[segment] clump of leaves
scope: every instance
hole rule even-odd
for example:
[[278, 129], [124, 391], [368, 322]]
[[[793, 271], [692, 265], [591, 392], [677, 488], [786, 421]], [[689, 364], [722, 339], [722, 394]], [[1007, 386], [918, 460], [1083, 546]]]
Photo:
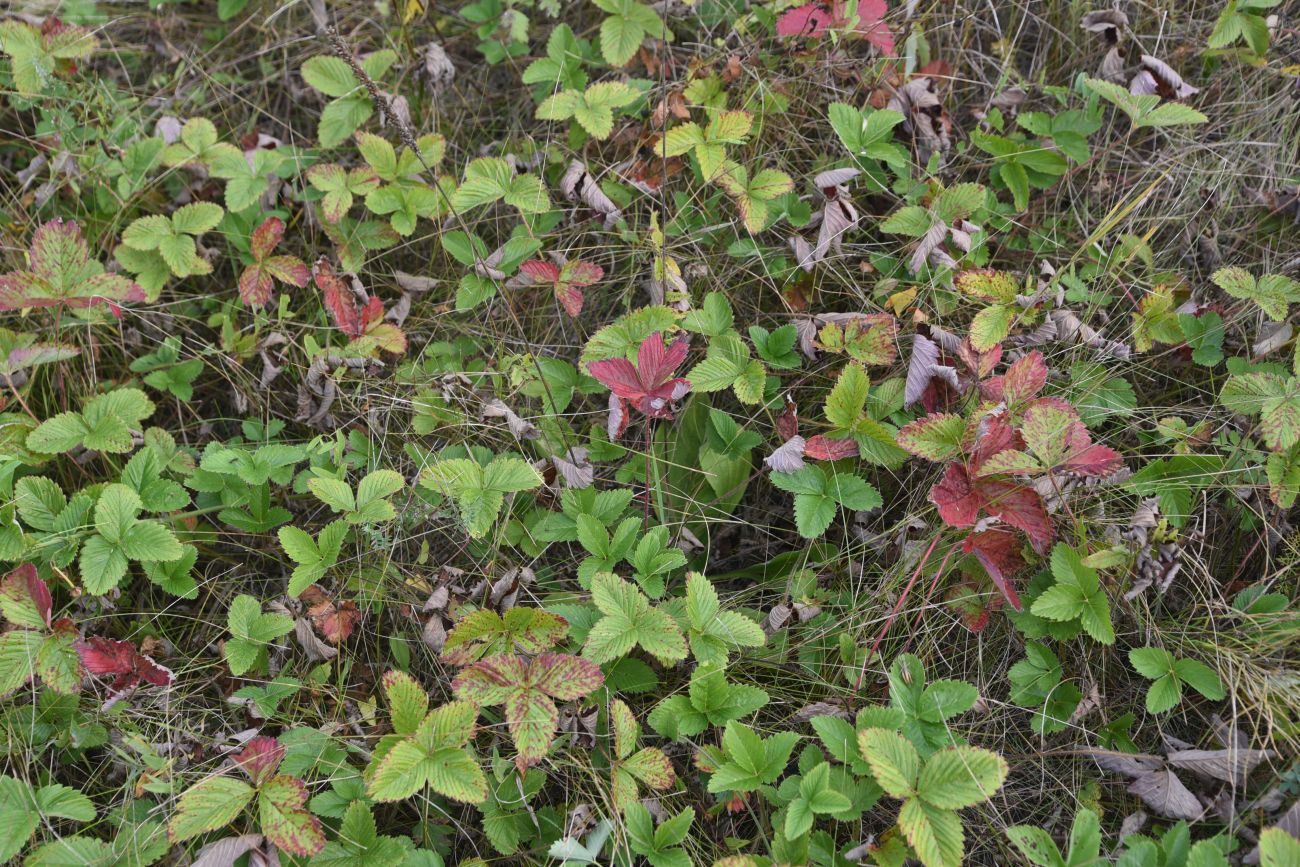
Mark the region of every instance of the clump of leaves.
[[286, 635], [294, 629], [293, 618], [277, 613], [263, 613], [261, 601], [252, 596], [242, 593], [230, 603], [227, 615], [228, 628], [232, 636], [224, 642], [223, 652], [232, 674], [239, 676], [256, 669], [266, 669], [268, 649], [272, 642]]
[[481, 660], [462, 671], [452, 683], [457, 696], [481, 706], [503, 705], [508, 728], [517, 749], [516, 763], [521, 771], [545, 757], [554, 736], [559, 716], [554, 700], [571, 701], [587, 695], [604, 684], [604, 677], [598, 666], [582, 658], [560, 653], [544, 653], [528, 661], [513, 654], [501, 654]]
[[13, 627], [0, 634], [0, 698], [9, 695], [38, 676], [45, 685], [59, 694], [72, 694], [80, 689], [82, 671], [75, 645], [77, 634], [75, 626], [67, 618], [52, 622], [52, 597], [47, 585], [39, 578], [34, 564], [24, 563], [0, 579], [0, 614]]
[[394, 732], [378, 745], [368, 773], [367, 795], [380, 802], [403, 800], [427, 787], [444, 796], [467, 803], [482, 803], [488, 796], [487, 780], [469, 744], [474, 734], [478, 708], [468, 701], [454, 701], [429, 711], [428, 694], [412, 677], [395, 670], [384, 675], [383, 684]]
[[960, 867], [964, 853], [964, 831], [957, 811], [986, 801], [1000, 788], [1008, 772], [1007, 763], [997, 753], [973, 747], [961, 746], [939, 751], [924, 760], [910, 741], [896, 732], [881, 728], [870, 728], [859, 733], [858, 743], [876, 781], [887, 794], [903, 801], [897, 821], [917, 857], [925, 867]]
[[1143, 647], [1130, 649], [1129, 662], [1137, 672], [1152, 682], [1146, 693], [1146, 707], [1150, 713], [1163, 713], [1175, 707], [1181, 702], [1184, 683], [1209, 700], [1218, 701], [1223, 700], [1226, 694], [1220, 678], [1210, 667], [1196, 660], [1175, 657], [1172, 653], [1161, 648]]
[[570, 89], [563, 90], [550, 96], [537, 107], [536, 117], [546, 120], [566, 120], [572, 118], [592, 137], [601, 140], [608, 138], [613, 130], [614, 110], [623, 108], [635, 102], [640, 96], [637, 90], [623, 82], [601, 82], [587, 87], [585, 91]]
[[525, 491], [540, 487], [543, 483], [542, 476], [529, 464], [517, 456], [501, 455], [484, 464], [470, 458], [453, 458], [439, 459], [421, 475], [420, 485], [452, 499], [471, 538], [485, 537], [500, 514], [507, 494]]
[[672, 616], [662, 608], [652, 606], [648, 598], [634, 585], [611, 573], [600, 573], [592, 578], [592, 601], [601, 615], [589, 631], [583, 650], [584, 656], [599, 664], [613, 661], [625, 655], [638, 645], [665, 665], [685, 659], [687, 652], [686, 642]]
[[211, 262], [198, 254], [196, 239], [216, 227], [223, 217], [223, 209], [218, 205], [206, 202], [195, 202], [181, 207], [170, 216], [151, 215], [138, 218], [124, 229], [121, 244], [115, 252], [115, 257], [124, 268], [137, 275], [137, 279], [147, 292], [155, 295], [171, 276], [186, 277], [213, 273]]
[[258, 823], [261, 833], [283, 850], [304, 857], [314, 855], [325, 847], [325, 838], [320, 822], [307, 808], [308, 791], [305, 783], [294, 775], [277, 773], [286, 753], [285, 746], [273, 737], [259, 736], [250, 740], [235, 760], [236, 764], [250, 779], [251, 785], [233, 776], [217, 775], [209, 777], [188, 789], [178, 798], [176, 810], [168, 825], [168, 840], [179, 842], [226, 826], [242, 813], [256, 798]]

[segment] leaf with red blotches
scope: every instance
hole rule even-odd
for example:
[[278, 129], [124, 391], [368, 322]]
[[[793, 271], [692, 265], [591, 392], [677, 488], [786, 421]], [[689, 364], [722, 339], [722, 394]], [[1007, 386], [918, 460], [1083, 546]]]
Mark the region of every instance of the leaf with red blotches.
[[1025, 566], [1020, 550], [1021, 544], [1012, 533], [999, 529], [994, 529], [971, 534], [963, 542], [962, 551], [973, 555], [983, 567], [997, 588], [1016, 611], [1022, 611], [1022, 605], [1016, 591], [1009, 581], [1010, 576]]
[[75, 222], [56, 219], [43, 224], [34, 233], [28, 256], [29, 269], [0, 274], [0, 311], [12, 311], [27, 308], [66, 306], [70, 308], [86, 308], [105, 303], [115, 315], [120, 315], [119, 302], [146, 301], [144, 289], [124, 276], [105, 272], [103, 265], [91, 257], [89, 248], [79, 225]]
[[255, 262], [243, 271], [239, 279], [240, 298], [250, 307], [264, 307], [271, 299], [275, 280], [300, 288], [306, 287], [312, 276], [305, 263], [296, 257], [284, 255], [278, 256], [271, 255], [282, 239], [285, 229], [283, 221], [276, 217], [271, 217], [262, 223], [250, 236], [250, 250]]
[[51, 619], [52, 598], [47, 585], [39, 578], [35, 565], [25, 562], [0, 579], [0, 612], [6, 620], [16, 626], [29, 629], [49, 628]]
[[570, 316], [576, 317], [580, 314], [584, 301], [582, 289], [599, 281], [604, 275], [603, 268], [596, 264], [579, 260], [572, 260], [561, 266], [542, 260], [531, 260], [521, 264], [519, 270], [534, 283], [551, 285], [557, 299], [561, 305]]
[[1007, 403], [1013, 405], [1035, 397], [1046, 384], [1048, 371], [1041, 352], [1033, 351], [1014, 362], [1002, 376], [993, 377], [981, 384], [981, 394], [988, 400]]
[[286, 748], [276, 738], [268, 736], [256, 736], [247, 741], [244, 748], [234, 759], [255, 784], [259, 785], [274, 775], [278, 769], [286, 753]]
[[810, 459], [831, 461], [856, 456], [860, 453], [857, 441], [852, 438], [830, 438], [823, 435], [815, 435], [807, 440], [804, 449], [804, 455]]
[[605, 681], [598, 665], [588, 660], [566, 654], [544, 653], [527, 663], [513, 654], [501, 654], [486, 658], [470, 666], [454, 679], [452, 685], [457, 697], [484, 706], [504, 704], [506, 722], [518, 751], [516, 763], [521, 769], [541, 761], [549, 749], [558, 721], [558, 711], [552, 699], [574, 700], [598, 689]]
[[1088, 432], [1071, 406], [1052, 400], [1043, 400], [1034, 403], [1026, 410], [1021, 430], [1030, 453], [1015, 451], [1002, 451], [993, 455], [981, 465], [977, 475], [1006, 474], [1028, 475], [1064, 472], [1084, 476], [1105, 476], [1117, 469], [1123, 458], [1112, 449], [1092, 443]]
[[833, 321], [822, 327], [818, 333], [817, 347], [830, 352], [843, 353], [866, 365], [883, 366], [892, 364], [897, 357], [896, 341], [898, 332], [897, 320], [889, 313], [872, 313], [853, 317], [845, 321]]
[[684, 361], [689, 347], [686, 339], [679, 339], [666, 346], [661, 331], [647, 336], [640, 346], [636, 366], [625, 358], [614, 358], [590, 362], [587, 367], [590, 374], [611, 390], [614, 396], [630, 403], [649, 417], [672, 419], [673, 415], [673, 403], [686, 395], [691, 389], [690, 381], [673, 375]]
[[339, 603], [329, 596], [317, 585], [312, 585], [300, 595], [302, 599], [308, 606], [307, 613], [315, 627], [330, 644], [337, 645], [348, 638], [363, 615], [354, 601], [348, 600]]
[[574, 700], [597, 690], [604, 682], [604, 677], [599, 666], [583, 658], [559, 653], [544, 653], [535, 658], [530, 666], [529, 673], [533, 686], [553, 697], [562, 700]]
[[346, 336], [358, 339], [364, 332], [364, 325], [356, 298], [340, 277], [336, 274], [328, 259], [322, 255], [317, 261], [313, 271], [313, 276], [318, 287], [323, 295], [323, 301], [335, 324]]
[[943, 462], [956, 458], [961, 452], [965, 423], [962, 417], [948, 413], [936, 413], [928, 415], [905, 426], [898, 433], [897, 444], [902, 448], [918, 456], [934, 462]]
[[970, 468], [977, 473], [986, 461], [993, 456], [1007, 450], [1018, 450], [1024, 448], [1024, 442], [1019, 432], [1008, 423], [1003, 414], [988, 414], [979, 419], [973, 426], [968, 428], [963, 444], [970, 455]]
[[86, 670], [93, 674], [111, 674], [117, 676], [109, 688], [116, 693], [133, 687], [142, 681], [161, 687], [169, 685], [173, 679], [172, 672], [141, 653], [133, 643], [95, 636], [76, 642], [75, 647]]
[[307, 809], [307, 789], [303, 781], [293, 776], [281, 775], [268, 780], [259, 788], [258, 801], [260, 829], [267, 839], [281, 849], [296, 855], [307, 857], [315, 854], [323, 849], [326, 841], [319, 820]]

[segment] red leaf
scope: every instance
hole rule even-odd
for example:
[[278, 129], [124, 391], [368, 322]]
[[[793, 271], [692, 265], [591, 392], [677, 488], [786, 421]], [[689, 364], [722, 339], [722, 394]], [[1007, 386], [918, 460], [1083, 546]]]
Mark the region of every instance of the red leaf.
[[286, 749], [276, 738], [268, 736], [256, 736], [249, 740], [240, 754], [233, 760], [245, 771], [255, 784], [259, 784], [273, 776], [280, 765], [286, 753]]
[[998, 589], [1016, 611], [1022, 611], [1022, 606], [1017, 593], [1008, 580], [1010, 576], [1024, 567], [1025, 563], [1020, 553], [1020, 544], [1013, 534], [1004, 530], [994, 529], [969, 535], [963, 542], [963, 551], [975, 556]]
[[981, 393], [986, 399], [994, 401], [1005, 401], [1009, 406], [1035, 397], [1047, 382], [1048, 370], [1041, 352], [1035, 351], [1022, 357], [1012, 364], [1004, 375], [992, 378], [981, 384]]
[[949, 464], [943, 478], [930, 490], [929, 499], [937, 508], [942, 520], [950, 526], [957, 527], [966, 527], [973, 526], [977, 520], [983, 501], [979, 493], [972, 487], [970, 479], [965, 467], [961, 463], [954, 461]]
[[1109, 475], [1114, 472], [1122, 461], [1122, 456], [1114, 450], [1105, 446], [1094, 444], [1072, 454], [1062, 467], [1065, 471], [1084, 476], [1100, 477]]
[[787, 11], [778, 18], [776, 32], [779, 37], [820, 37], [826, 32], [834, 21], [832, 14], [822, 3], [811, 2]]
[[272, 277], [261, 267], [254, 265], [246, 268], [240, 275], [238, 286], [241, 299], [248, 307], [261, 307], [269, 303], [274, 291], [274, 283]]
[[352, 338], [360, 337], [364, 332], [364, 326], [355, 296], [334, 271], [327, 258], [323, 256], [317, 260], [313, 273], [316, 284], [323, 294], [324, 303], [336, 325], [344, 334]]
[[1043, 554], [1055, 536], [1055, 530], [1041, 497], [1032, 487], [998, 479], [979, 479], [974, 486], [977, 496], [982, 500], [985, 511], [1003, 521], [1024, 531], [1035, 549]]
[[805, 456], [815, 460], [836, 460], [859, 455], [859, 448], [856, 441], [851, 438], [829, 438], [823, 435], [815, 435], [807, 440], [804, 451]]
[[114, 691], [121, 691], [134, 686], [142, 680], [157, 686], [164, 687], [170, 684], [173, 678], [172, 672], [138, 651], [133, 643], [125, 641], [118, 641], [96, 636], [77, 642], [75, 646], [85, 668], [92, 674], [111, 674], [118, 675], [109, 688]]
[[583, 292], [577, 286], [563, 283], [556, 283], [554, 289], [557, 300], [570, 316], [575, 318], [580, 315], [584, 300]]
[[645, 339], [639, 348], [636, 366], [623, 357], [596, 361], [588, 363], [588, 371], [617, 397], [630, 402], [646, 415], [653, 418], [673, 418], [672, 404], [686, 395], [691, 389], [689, 381], [683, 378], [672, 378], [676, 370], [684, 361], [689, 347], [688, 340], [679, 339], [666, 346], [661, 332], [655, 332]]
[[887, 56], [893, 56], [895, 52], [895, 38], [890, 28], [882, 20], [887, 11], [885, 0], [860, 0], [857, 9], [858, 21], [854, 28], [855, 32], [861, 33], [866, 40], [877, 47]]
[[519, 271], [537, 283], [556, 283], [560, 278], [560, 267], [553, 263], [543, 260], [529, 260], [519, 265]]

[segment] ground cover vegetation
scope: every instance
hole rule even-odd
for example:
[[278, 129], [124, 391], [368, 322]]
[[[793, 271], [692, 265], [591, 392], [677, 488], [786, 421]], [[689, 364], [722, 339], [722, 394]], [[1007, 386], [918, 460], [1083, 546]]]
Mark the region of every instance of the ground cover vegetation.
[[1296, 668], [1300, 388], [1300, 8], [1275, 0], [1056, 2], [713, 0], [217, 0], [30, 0], [0, 10], [0, 860], [34, 867], [551, 865], [1201, 867], [1300, 865], [1300, 674]]

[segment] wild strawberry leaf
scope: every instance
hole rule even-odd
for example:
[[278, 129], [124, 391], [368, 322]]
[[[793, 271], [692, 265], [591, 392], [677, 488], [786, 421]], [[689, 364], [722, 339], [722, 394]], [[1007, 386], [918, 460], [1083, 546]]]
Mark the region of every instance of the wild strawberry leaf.
[[261, 785], [258, 793], [259, 823], [262, 833], [279, 848], [293, 854], [305, 857], [315, 854], [325, 847], [325, 839], [320, 822], [307, 808], [307, 789], [302, 780], [287, 774], [271, 778]]
[[582, 652], [584, 656], [599, 664], [611, 662], [625, 655], [638, 645], [665, 665], [685, 659], [687, 652], [686, 643], [676, 623], [666, 611], [652, 606], [648, 598], [634, 585], [611, 573], [600, 573], [592, 578], [592, 600], [602, 616], [590, 630]]
[[28, 256], [29, 269], [0, 274], [0, 310], [15, 311], [27, 308], [53, 307], [86, 308], [104, 303], [117, 315], [120, 303], [145, 301], [145, 290], [129, 279], [117, 274], [106, 273], [103, 266], [91, 257], [89, 247], [77, 222], [56, 219], [39, 226], [34, 234]]

